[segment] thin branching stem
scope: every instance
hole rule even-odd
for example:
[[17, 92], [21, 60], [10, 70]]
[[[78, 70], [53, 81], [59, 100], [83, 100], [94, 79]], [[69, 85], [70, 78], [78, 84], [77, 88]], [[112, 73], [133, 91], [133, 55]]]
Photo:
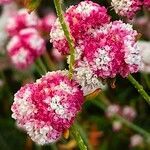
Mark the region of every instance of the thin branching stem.
[[131, 82], [141, 95], [146, 101], [150, 106], [150, 96], [147, 94], [142, 85], [139, 84], [138, 81], [136, 81], [132, 75], [129, 75], [128, 78], [129, 81]]

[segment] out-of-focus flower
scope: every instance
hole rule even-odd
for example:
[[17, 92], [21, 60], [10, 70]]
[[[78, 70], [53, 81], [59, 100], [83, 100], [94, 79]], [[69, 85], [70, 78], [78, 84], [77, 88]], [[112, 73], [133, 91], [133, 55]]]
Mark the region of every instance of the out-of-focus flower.
[[27, 9], [20, 9], [19, 11], [13, 14], [12, 15], [10, 18], [8, 18], [6, 29], [9, 35], [9, 36], [13, 36], [19, 33], [20, 30], [31, 27], [35, 27], [33, 28], [37, 27], [38, 23], [38, 19], [37, 15], [33, 12], [32, 12], [29, 14]]
[[51, 12], [39, 20], [39, 25], [38, 26], [39, 30], [43, 31], [44, 32], [49, 33], [50, 32], [52, 27], [54, 24], [56, 19], [56, 15], [52, 12]]
[[0, 0], [0, 5], [3, 4], [7, 4], [13, 1], [14, 0]]
[[17, 6], [13, 3], [9, 3], [11, 4], [4, 5], [3, 8], [2, 13], [0, 17], [0, 50], [4, 50], [3, 49], [6, 43], [8, 36], [7, 32], [6, 32], [5, 28], [7, 24], [7, 19], [14, 11], [15, 13], [16, 7]]
[[150, 42], [144, 41], [139, 41], [138, 44], [141, 51], [141, 55], [143, 64], [143, 68], [142, 66], [141, 71], [145, 72], [150, 73]]
[[130, 138], [130, 145], [131, 147], [135, 147], [139, 146], [143, 144], [143, 139], [140, 135], [136, 134], [134, 135]]
[[70, 127], [74, 120], [76, 115], [80, 110], [83, 103], [83, 93], [78, 85], [75, 81], [68, 78], [68, 71], [57, 71], [55, 72], [49, 72], [44, 76], [36, 81], [35, 83], [26, 85], [19, 90], [15, 95], [14, 102], [12, 106], [12, 110], [13, 112], [12, 117], [17, 120], [17, 124], [27, 131], [27, 132], [35, 142], [42, 145], [56, 141], [64, 131]]
[[108, 117], [112, 117], [116, 114], [119, 114], [121, 110], [120, 106], [116, 104], [111, 104], [113, 105], [108, 106], [106, 113], [106, 114]]
[[150, 9], [150, 0], [144, 0], [144, 2], [143, 2], [145, 7], [149, 9]]
[[58, 50], [53, 48], [52, 51], [52, 57], [54, 57], [54, 59], [58, 62], [62, 62], [60, 61], [64, 60], [64, 56], [62, 55], [61, 54]]
[[125, 106], [124, 108], [123, 106], [122, 112], [122, 116], [131, 121], [134, 119], [135, 119], [136, 115], [137, 115], [135, 109], [129, 106]]
[[116, 132], [120, 131], [122, 127], [122, 123], [120, 121], [116, 120], [112, 122], [112, 128], [114, 132]]
[[33, 28], [28, 28], [21, 30], [18, 34], [13, 37], [8, 44], [7, 47], [8, 54], [11, 59], [12, 62], [17, 68], [22, 69], [29, 67], [29, 65], [31, 65], [37, 57], [39, 57], [45, 50], [45, 43], [44, 39], [40, 36], [37, 30]]
[[[82, 3], [81, 1], [78, 5], [72, 6], [68, 9], [67, 10], [65, 14], [65, 18], [68, 25], [74, 41], [76, 47], [80, 41], [80, 40], [85, 39], [85, 36], [89, 28], [95, 28], [101, 26], [102, 26], [110, 21], [110, 17], [108, 16], [106, 8], [101, 6], [98, 4], [91, 1], [83, 1]], [[54, 47], [55, 48], [59, 50], [61, 54], [69, 54], [69, 50], [67, 41], [66, 40], [65, 36], [60, 24], [59, 20], [57, 19], [52, 29], [50, 34], [51, 38], [50, 42], [52, 42]]]
[[114, 9], [116, 12], [118, 14], [124, 17], [128, 17], [126, 18], [132, 19], [135, 15], [138, 10], [140, 10], [141, 6], [142, 6], [142, 2], [139, 0], [112, 0], [111, 4]]

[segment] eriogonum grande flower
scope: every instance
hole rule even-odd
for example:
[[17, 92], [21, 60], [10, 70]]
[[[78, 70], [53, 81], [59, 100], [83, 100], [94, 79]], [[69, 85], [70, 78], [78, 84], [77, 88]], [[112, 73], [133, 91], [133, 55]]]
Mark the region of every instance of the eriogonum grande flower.
[[6, 29], [9, 35], [12, 36], [16, 35], [21, 29], [24, 29], [30, 27], [37, 27], [38, 23], [38, 19], [37, 15], [33, 12], [29, 14], [27, 9], [20, 9], [19, 11], [14, 14], [12, 14], [12, 16], [8, 18]]
[[2, 4], [6, 4], [12, 2], [14, 0], [0, 0], [0, 6]]
[[[106, 8], [101, 6], [98, 4], [91, 1], [83, 1], [82, 3], [81, 1], [78, 5], [72, 6], [68, 9], [66, 10], [65, 17], [66, 23], [68, 24], [70, 31], [71, 34], [74, 41], [75, 45], [78, 45], [78, 43], [80, 40], [85, 38], [86, 33], [89, 28], [95, 28], [103, 25], [109, 22], [110, 20], [110, 18], [107, 13], [107, 9]], [[54, 25], [50, 34], [51, 38], [51, 42], [53, 43], [54, 48], [58, 49], [62, 54], [68, 54], [69, 52], [68, 44], [66, 40], [65, 36], [60, 24], [59, 20], [57, 19]]]
[[144, 0], [143, 4], [146, 8], [150, 9], [150, 0]]
[[140, 51], [137, 45], [137, 39], [138, 33], [134, 30], [133, 29], [131, 25], [123, 23], [122, 21], [115, 21], [105, 26], [98, 29], [93, 29], [89, 30], [89, 36], [84, 41], [84, 50], [83, 54], [84, 58], [83, 59], [87, 61], [91, 68], [98, 77], [103, 78], [109, 78], [107, 77], [114, 78], [117, 74], [124, 77], [128, 76], [131, 73], [137, 72], [139, 70], [141, 63]]
[[33, 63], [36, 58], [38, 57], [44, 52], [45, 48], [45, 43], [44, 39], [40, 36], [37, 30], [33, 28], [28, 28], [21, 30], [18, 34], [13, 37], [12, 38], [8, 44], [7, 47], [8, 54], [11, 59], [12, 63], [16, 66], [16, 68], [22, 69], [26, 68]]
[[130, 19], [133, 18], [133, 17], [138, 10], [140, 10], [142, 4], [141, 0], [112, 0], [111, 4], [114, 9], [116, 13], [124, 17], [126, 17]]
[[68, 71], [57, 71], [55, 72], [49, 72], [44, 76], [40, 79], [38, 79], [35, 83], [26, 85], [19, 90], [15, 95], [14, 102], [12, 108], [13, 113], [12, 117], [17, 120], [17, 124], [28, 132], [28, 133], [34, 141], [40, 144], [44, 144], [49, 143], [55, 141], [60, 137], [61, 133], [70, 127], [74, 120], [76, 115], [80, 110], [83, 103], [83, 93], [80, 89], [79, 85], [75, 81], [68, 78]]

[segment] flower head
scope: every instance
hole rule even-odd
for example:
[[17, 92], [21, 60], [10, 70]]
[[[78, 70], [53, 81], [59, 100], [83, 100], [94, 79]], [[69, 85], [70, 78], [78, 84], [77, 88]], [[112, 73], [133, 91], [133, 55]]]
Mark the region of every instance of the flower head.
[[89, 64], [91, 69], [98, 77], [103, 78], [109, 78], [107, 77], [113, 78], [118, 74], [124, 77], [128, 76], [128, 74], [136, 72], [139, 70], [141, 61], [140, 52], [137, 46], [136, 38], [138, 34], [135, 30], [133, 30], [131, 25], [123, 23], [122, 21], [115, 21], [105, 26], [98, 29], [93, 29], [89, 30], [89, 35], [84, 42], [84, 50], [83, 55], [85, 60], [87, 60], [88, 64]]
[[7, 31], [10, 36], [14, 36], [14, 35], [18, 34], [19, 31], [26, 28], [31, 27], [37, 27], [38, 23], [38, 18], [34, 12], [33, 11], [30, 15], [27, 10], [28, 9], [20, 9], [19, 11], [14, 14], [10, 17], [9, 16], [6, 28]]
[[22, 69], [26, 68], [33, 63], [36, 58], [38, 57], [44, 52], [45, 48], [45, 43], [43, 39], [39, 34], [36, 29], [32, 28], [28, 28], [21, 30], [18, 34], [13, 37], [8, 44], [7, 47], [8, 54], [11, 59], [12, 62], [17, 68]]
[[[65, 17], [66, 22], [68, 26], [73, 39], [75, 44], [75, 46], [77, 46], [80, 40], [85, 38], [85, 36], [89, 28], [95, 28], [101, 26], [102, 26], [107, 23], [110, 22], [110, 18], [107, 13], [107, 9], [104, 7], [103, 7], [96, 3], [94, 3], [91, 1], [82, 1], [84, 2], [80, 2], [78, 5], [72, 6], [68, 9], [66, 10]], [[66, 40], [65, 36], [60, 24], [59, 20], [57, 19], [52, 29], [50, 34], [51, 38], [51, 42], [53, 43], [54, 48], [58, 49], [62, 54], [69, 54], [69, 50], [67, 41]]]
[[133, 18], [135, 14], [138, 10], [140, 10], [142, 3], [140, 0], [112, 0], [111, 4], [114, 9], [116, 12], [118, 14], [124, 17], [131, 18]]
[[49, 72], [44, 76], [40, 79], [38, 79], [35, 83], [26, 85], [19, 90], [15, 95], [14, 102], [12, 106], [12, 110], [13, 112], [12, 117], [17, 120], [17, 124], [27, 131], [28, 133], [34, 141], [40, 144], [44, 144], [53, 142], [57, 140], [60, 136], [62, 132], [69, 128], [73, 122], [77, 114], [80, 110], [83, 103], [83, 94], [78, 85], [75, 81], [68, 78], [68, 71], [57, 71], [55, 72]]

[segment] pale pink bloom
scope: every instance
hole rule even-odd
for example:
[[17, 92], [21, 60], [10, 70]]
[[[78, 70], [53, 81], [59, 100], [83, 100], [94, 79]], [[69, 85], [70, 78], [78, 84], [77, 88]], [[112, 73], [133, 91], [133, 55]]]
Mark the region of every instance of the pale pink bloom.
[[120, 121], [116, 120], [112, 122], [112, 127], [114, 132], [117, 132], [121, 130], [122, 128], [122, 123]]
[[109, 106], [108, 107], [106, 111], [107, 118], [108, 117], [112, 117], [116, 114], [119, 114], [121, 110], [120, 106], [116, 104], [113, 104]]
[[142, 145], [144, 141], [143, 140], [142, 136], [141, 136], [137, 134], [133, 135], [130, 139], [130, 146], [132, 147], [136, 147]]
[[27, 28], [22, 30], [17, 34], [19, 35], [15, 35], [10, 41], [7, 46], [7, 51], [10, 58], [12, 62], [15, 66], [16, 68], [20, 69], [24, 69], [28, 67], [32, 64], [34, 63], [35, 59], [39, 57], [45, 50], [45, 43], [44, 39], [40, 36], [37, 30], [33, 28]]
[[143, 65], [141, 68], [141, 71], [148, 73], [150, 73], [150, 42], [146, 41], [139, 41], [138, 44], [141, 51], [140, 54], [141, 52], [141, 54]]
[[134, 108], [133, 108], [129, 106], [125, 106], [124, 108], [123, 106], [122, 112], [122, 116], [127, 119], [131, 121], [134, 120], [137, 115], [137, 114]]
[[135, 15], [137, 11], [141, 9], [142, 3], [140, 0], [112, 0], [111, 4], [114, 9], [116, 13], [124, 17], [126, 17], [130, 19], [132, 19]]

